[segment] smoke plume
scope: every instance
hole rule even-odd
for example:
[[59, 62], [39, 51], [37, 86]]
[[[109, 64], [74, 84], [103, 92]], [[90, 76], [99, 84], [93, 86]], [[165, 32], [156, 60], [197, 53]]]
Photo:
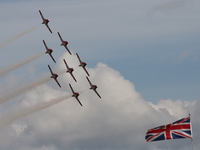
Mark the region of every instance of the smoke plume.
[[[35, 80], [24, 84], [20, 86], [16, 87], [12, 90], [9, 90], [3, 93], [1, 93], [0, 100], [0, 104], [1, 104], [18, 96], [35, 88], [39, 86], [52, 80], [54, 79], [50, 78], [50, 75], [48, 74], [46, 74], [44, 75], [38, 79]], [[63, 70], [59, 71], [58, 72], [59, 76], [60, 75], [66, 72]]]
[[13, 122], [21, 118], [31, 114], [39, 111], [49, 107], [63, 101], [64, 100], [68, 99], [72, 96], [68, 95], [66, 95], [64, 96], [59, 98], [53, 99], [49, 100], [51, 101], [46, 101], [41, 103], [35, 104], [37, 105], [32, 106], [19, 110], [15, 112], [13, 112], [3, 116], [0, 120], [1, 120], [0, 129], [2, 129]]
[[27, 30], [22, 32], [23, 33], [18, 34], [15, 36], [7, 40], [0, 44], [0, 49], [13, 41], [19, 38], [32, 31], [38, 27], [39, 26], [34, 26], [36, 27], [33, 27]]
[[0, 78], [1, 78], [12, 71], [15, 70], [20, 67], [27, 64], [28, 63], [44, 55], [45, 53], [46, 52], [42, 52], [40, 53], [39, 53], [30, 57], [20, 61], [12, 64], [7, 67], [0, 69]]

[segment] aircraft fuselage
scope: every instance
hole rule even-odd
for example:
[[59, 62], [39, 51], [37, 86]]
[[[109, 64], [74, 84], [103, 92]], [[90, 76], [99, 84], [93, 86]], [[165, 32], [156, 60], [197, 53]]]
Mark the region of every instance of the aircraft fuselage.
[[78, 98], [79, 94], [79, 93], [74, 92], [74, 94], [72, 96], [76, 98]]
[[48, 19], [44, 19], [42, 23], [43, 24], [48, 24], [49, 20]]
[[59, 76], [57, 74], [51, 74], [53, 75], [49, 78], [53, 78], [55, 79]]
[[52, 49], [47, 49], [46, 53], [50, 54], [54, 51]]
[[78, 66], [85, 67], [87, 64], [85, 62], [83, 62]]
[[96, 85], [92, 85], [90, 89], [96, 90], [97, 88], [97, 86]]
[[68, 41], [62, 41], [61, 46], [64, 45], [62, 46], [67, 46], [68, 45]]
[[69, 68], [67, 71], [67, 72], [71, 73], [75, 70], [73, 68]]

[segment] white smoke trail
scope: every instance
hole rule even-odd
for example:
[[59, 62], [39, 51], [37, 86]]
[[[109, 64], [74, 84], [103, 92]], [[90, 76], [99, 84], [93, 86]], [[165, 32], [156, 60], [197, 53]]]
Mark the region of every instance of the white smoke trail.
[[12, 64], [7, 67], [0, 69], [0, 78], [1, 78], [12, 71], [24, 65], [25, 65], [30, 62], [44, 55], [45, 53], [46, 52], [42, 52], [40, 53], [39, 53], [30, 57], [20, 61], [16, 63]]
[[29, 82], [14, 88], [14, 89], [9, 90], [3, 93], [1, 93], [0, 100], [0, 104], [5, 102], [16, 97], [17, 96], [28, 91], [37, 87], [40, 85], [41, 85], [51, 80], [53, 80], [48, 76], [50, 75], [45, 74], [47, 75], [44, 75], [40, 78], [36, 80]]
[[1, 123], [0, 124], [0, 130], [7, 126], [13, 122], [21, 118], [31, 114], [39, 111], [49, 107], [65, 100], [70, 98], [72, 96], [68, 95], [66, 95], [64, 96], [59, 98], [53, 99], [52, 100], [40, 103], [33, 106], [28, 107], [18, 111], [10, 113], [4, 116], [0, 119]]
[[[1, 104], [14, 98], [20, 95], [21, 94], [22, 94], [35, 88], [39, 86], [52, 80], [54, 79], [50, 78], [50, 74], [45, 74], [47, 75], [44, 75], [40, 78], [36, 80], [30, 82], [14, 88], [13, 90], [10, 90], [3, 93], [1, 93], [0, 100], [0, 104]], [[61, 74], [66, 73], [62, 70], [57, 73]]]
[[18, 34], [15, 36], [7, 40], [0, 44], [0, 49], [6, 45], [19, 38], [20, 37], [21, 37], [26, 34], [32, 31], [38, 27], [39, 26], [34, 26], [36, 27], [33, 27], [27, 30], [22, 32], [23, 33]]

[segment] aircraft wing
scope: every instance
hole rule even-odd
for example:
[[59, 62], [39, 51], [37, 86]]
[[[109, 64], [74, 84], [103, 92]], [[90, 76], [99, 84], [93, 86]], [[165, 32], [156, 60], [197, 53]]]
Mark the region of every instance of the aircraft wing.
[[82, 62], [77, 52], [76, 54], [78, 59], [81, 65]]
[[57, 32], [59, 37], [62, 42], [63, 42], [63, 40], [59, 32]]
[[73, 94], [75, 93], [70, 83], [69, 85]]
[[40, 10], [39, 11], [39, 12], [41, 16], [43, 21], [44, 21], [44, 18]]
[[56, 63], [55, 59], [53, 58], [52, 54], [49, 54], [53, 61]]
[[70, 54], [71, 55], [72, 55], [70, 51], [67, 46], [64, 46], [66, 49]]
[[81, 106], [83, 106], [79, 99], [78, 98], [77, 96], [76, 98], [77, 100]]
[[68, 70], [69, 70], [69, 67], [66, 62], [64, 58], [63, 60], [64, 62]]
[[88, 76], [90, 76], [88, 72], [84, 66], [83, 69], [84, 69]]
[[43, 42], [45, 46], [46, 49], [48, 49], [48, 48], [44, 40], [43, 41]]
[[70, 73], [72, 77], [75, 81], [76, 83], [77, 81], [72, 73]]
[[51, 33], [52, 33], [52, 32], [49, 26], [47, 25], [49, 24], [45, 24], [47, 28], [48, 28]]
[[99, 97], [100, 99], [101, 97], [97, 91], [95, 89], [94, 91]]
[[57, 82], [57, 83], [60, 88], [61, 88], [61, 86], [56, 78], [53, 79]]
[[48, 67], [52, 75], [53, 75], [53, 73], [49, 65], [48, 66]]
[[92, 84], [88, 77], [86, 76], [87, 79], [90, 85], [91, 87], [92, 85]]

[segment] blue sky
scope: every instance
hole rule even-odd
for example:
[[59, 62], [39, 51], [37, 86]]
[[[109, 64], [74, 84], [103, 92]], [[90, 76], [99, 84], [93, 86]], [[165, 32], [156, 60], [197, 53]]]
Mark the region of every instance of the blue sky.
[[[88, 0], [83, 2], [78, 0], [72, 1], [41, 1], [1, 1], [0, 9], [1, 29], [0, 43], [24, 31], [33, 27], [37, 27], [36, 29], [1, 48], [1, 62], [0, 67], [3, 68], [45, 50], [42, 40], [45, 40], [48, 46], [54, 50], [53, 55], [58, 63], [55, 65], [48, 55], [43, 56], [36, 60], [12, 72], [5, 77], [1, 79], [1, 92], [12, 89], [24, 84], [29, 81], [36, 80], [42, 75], [49, 72], [47, 65], [49, 64], [55, 70], [63, 67], [62, 61], [63, 57], [76, 71], [77, 61], [75, 56], [69, 57], [64, 48], [60, 46], [60, 41], [57, 35], [59, 31], [63, 38], [69, 42], [68, 48], [74, 53], [78, 53], [83, 60], [87, 62], [92, 81], [100, 86], [99, 91], [106, 98], [100, 102], [96, 101], [92, 102], [87, 99], [97, 99], [87, 93], [80, 98], [85, 99], [85, 103], [87, 110], [83, 109], [83, 112], [75, 107], [70, 108], [67, 104], [59, 105], [56, 107], [16, 122], [7, 128], [3, 133], [15, 135], [21, 140], [28, 136], [27, 143], [24, 149], [40, 147], [44, 144], [43, 148], [55, 150], [67, 146], [60, 141], [66, 139], [71, 149], [79, 148], [82, 146], [86, 149], [92, 149], [94, 145], [87, 146], [83, 143], [92, 139], [95, 144], [99, 139], [103, 141], [97, 147], [101, 149], [111, 148], [116, 149], [115, 141], [120, 141], [122, 149], [142, 148], [151, 150], [156, 148], [160, 150], [162, 143], [149, 146], [143, 143], [142, 139], [147, 128], [175, 121], [189, 112], [196, 114], [197, 119], [198, 109], [194, 107], [194, 103], [199, 104], [199, 84], [200, 74], [199, 67], [200, 62], [199, 43], [200, 34], [199, 26], [200, 22], [199, 9], [199, 0], [193, 0], [189, 1], [183, 0], [154, 0], [150, 1], [146, 0], [126, 0], [122, 1], [106, 0], [96, 2]], [[38, 89], [22, 94], [14, 99], [16, 103], [8, 102], [0, 108], [9, 112], [16, 107], [30, 106], [36, 102], [45, 101], [52, 97], [61, 93], [69, 92], [68, 84], [72, 79], [61, 76], [59, 80], [65, 89], [58, 89], [54, 82], [48, 83]], [[51, 122], [51, 115], [59, 123], [52, 127], [52, 132], [48, 130], [43, 131], [42, 142], [34, 141], [32, 144], [31, 140], [40, 137], [39, 131], [45, 128], [43, 120]], [[129, 142], [137, 139], [128, 133], [131, 126], [135, 126], [134, 122], [139, 120], [136, 118], [140, 118], [139, 124], [144, 126], [139, 130], [143, 133], [139, 133], [137, 126], [132, 130], [139, 136], [139, 143], [136, 147]], [[105, 129], [113, 127], [119, 132], [112, 132], [109, 135], [101, 133], [99, 129], [94, 135], [89, 134], [94, 131], [97, 124], [92, 123], [96, 117], [100, 119], [95, 121]], [[81, 132], [80, 136], [76, 135], [76, 130], [71, 126], [64, 131], [62, 130], [64, 125], [70, 125], [67, 121], [73, 122], [75, 127], [83, 123], [83, 128], [87, 131]], [[45, 18], [50, 20], [49, 25], [53, 32], [52, 35], [42, 23], [38, 10], [41, 10]], [[58, 135], [51, 139], [53, 144], [48, 143], [48, 136], [56, 134], [56, 126], [59, 126], [62, 139], [58, 142]], [[128, 141], [124, 141], [119, 137], [121, 129], [119, 125], [124, 126], [128, 129], [123, 132], [122, 136], [126, 137]], [[79, 79], [78, 84], [74, 84], [75, 88], [81, 90], [84, 88], [85, 82]], [[75, 71], [74, 76], [80, 79], [85, 78], [84, 72]], [[60, 117], [66, 115], [70, 118], [66, 121]], [[108, 115], [105, 125], [102, 116]], [[180, 145], [173, 143], [171, 149], [176, 148]], [[106, 140], [118, 136], [108, 144]], [[68, 108], [70, 112], [61, 111], [64, 107]], [[72, 138], [65, 137], [63, 133], [72, 135]], [[7, 144], [5, 149], [13, 148], [12, 145]], [[99, 108], [94, 106], [95, 110], [89, 106], [99, 104]], [[153, 123], [147, 119], [151, 116], [155, 122]], [[16, 143], [18, 149], [22, 148], [17, 140]], [[77, 147], [73, 140], [81, 142]], [[91, 122], [91, 130], [86, 121]], [[101, 116], [98, 112], [103, 110], [105, 110]], [[13, 141], [15, 136], [12, 139], [6, 138], [7, 141]], [[94, 111], [94, 115], [90, 115], [90, 111]], [[79, 117], [78, 113], [82, 113], [82, 118]], [[171, 109], [176, 104], [177, 109]], [[34, 134], [29, 137], [29, 131]], [[130, 114], [134, 114], [135, 117], [131, 118]], [[185, 143], [180, 149], [187, 146]], [[199, 121], [198, 119], [195, 124], [198, 125]], [[122, 116], [123, 122], [119, 121]], [[106, 147], [101, 148], [105, 143]], [[26, 98], [31, 100], [26, 102]], [[39, 126], [34, 122], [39, 122]], [[149, 122], [145, 123], [146, 118]], [[73, 114], [76, 109], [77, 113]], [[134, 103], [129, 101], [134, 100]], [[170, 148], [166, 146], [165, 149]]]
[[[56, 33], [58, 30], [65, 35], [65, 38], [69, 39], [70, 44], [74, 49], [82, 54], [87, 60], [89, 66], [95, 66], [97, 62], [102, 62], [117, 70], [128, 80], [134, 83], [137, 91], [141, 93], [145, 100], [155, 102], [161, 99], [181, 99], [189, 101], [199, 100], [199, 89], [198, 85], [199, 73], [198, 69], [199, 55], [199, 46], [198, 42], [199, 34], [198, 24], [199, 24], [196, 5], [194, 5], [196, 1], [189, 2], [185, 1], [174, 1], [176, 2], [167, 1], [164, 3], [154, 0], [146, 6], [146, 2], [132, 1], [121, 2], [103, 1], [98, 3], [89, 1], [84, 3], [80, 2], [49, 2], [49, 4], [35, 1], [37, 7], [19, 9], [20, 3], [26, 5], [30, 2], [18, 1], [11, 5], [16, 5], [12, 11], [5, 9], [0, 10], [8, 16], [2, 16], [3, 21], [5, 18], [5, 24], [11, 22], [8, 27], [12, 30], [14, 21], [18, 21], [23, 25], [23, 21], [27, 28], [31, 21], [40, 23], [41, 21], [37, 14], [34, 12], [46, 5], [42, 12], [51, 19], [50, 25]], [[12, 32], [6, 35], [7, 38], [23, 30], [23, 28]], [[34, 43], [34, 47], [39, 49], [38, 47], [42, 48], [42, 44]], [[10, 3], [2, 3], [10, 8]], [[54, 39], [51, 37], [51, 42], [56, 38], [54, 33]], [[44, 28], [40, 26], [38, 30]], [[16, 13], [19, 16], [15, 18]], [[32, 41], [35, 42], [35, 36]], [[52, 5], [56, 5], [53, 9]], [[16, 42], [12, 44], [17, 44], [17, 40]], [[26, 47], [24, 43], [24, 49]], [[28, 9], [31, 11], [27, 12]]]

